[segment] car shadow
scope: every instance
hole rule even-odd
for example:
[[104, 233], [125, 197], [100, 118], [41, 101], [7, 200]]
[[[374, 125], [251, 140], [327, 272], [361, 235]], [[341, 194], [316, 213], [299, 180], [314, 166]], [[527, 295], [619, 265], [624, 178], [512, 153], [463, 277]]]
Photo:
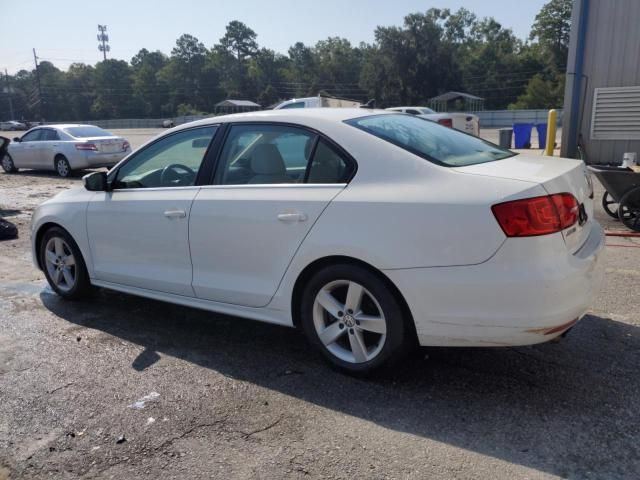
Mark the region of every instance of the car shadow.
[[537, 346], [513, 348], [423, 348], [394, 370], [367, 380], [353, 378], [331, 370], [296, 330], [101, 290], [90, 301], [68, 302], [44, 291], [40, 296], [47, 309], [71, 323], [98, 330], [144, 347], [144, 351], [131, 361], [131, 368], [140, 371], [151, 368], [161, 355], [167, 355], [336, 411], [372, 422], [389, 429], [431, 439], [559, 476], [584, 477], [597, 472], [616, 472], [627, 459], [640, 458], [638, 436], [639, 410], [637, 394], [640, 390], [640, 328], [591, 314], [578, 324], [566, 339]]

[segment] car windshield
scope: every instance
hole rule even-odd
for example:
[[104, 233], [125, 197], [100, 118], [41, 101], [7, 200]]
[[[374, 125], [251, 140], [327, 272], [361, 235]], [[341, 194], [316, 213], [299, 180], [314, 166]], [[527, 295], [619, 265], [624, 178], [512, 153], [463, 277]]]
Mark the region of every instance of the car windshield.
[[398, 114], [382, 114], [347, 120], [344, 122], [391, 143], [432, 162], [446, 167], [460, 167], [504, 159], [517, 154], [511, 151], [504, 149], [484, 140], [438, 124], [429, 120], [414, 116]]
[[104, 130], [96, 126], [80, 126], [78, 127], [69, 127], [62, 129], [67, 133], [72, 136], [76, 138], [103, 137], [113, 136], [110, 132]]

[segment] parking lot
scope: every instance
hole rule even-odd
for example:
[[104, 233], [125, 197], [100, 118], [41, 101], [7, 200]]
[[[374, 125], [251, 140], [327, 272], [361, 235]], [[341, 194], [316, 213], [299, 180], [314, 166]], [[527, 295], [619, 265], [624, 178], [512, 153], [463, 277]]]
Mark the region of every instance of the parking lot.
[[[79, 185], [81, 173], [67, 180], [50, 173], [25, 171], [15, 175], [0, 174], [0, 215], [18, 225], [20, 237], [0, 244], [0, 478], [160, 478], [233, 477], [280, 478], [639, 478], [640, 470], [640, 238], [607, 237], [605, 284], [590, 313], [561, 341], [528, 347], [472, 349], [458, 348], [427, 348], [415, 353], [394, 372], [364, 381], [333, 372], [295, 330], [186, 308], [112, 292], [98, 291], [90, 301], [64, 302], [47, 288], [43, 275], [30, 263], [29, 220], [34, 207], [60, 190]], [[136, 148], [161, 129], [118, 131]], [[603, 189], [596, 184], [597, 217], [611, 233], [625, 228], [605, 215], [598, 203]]]

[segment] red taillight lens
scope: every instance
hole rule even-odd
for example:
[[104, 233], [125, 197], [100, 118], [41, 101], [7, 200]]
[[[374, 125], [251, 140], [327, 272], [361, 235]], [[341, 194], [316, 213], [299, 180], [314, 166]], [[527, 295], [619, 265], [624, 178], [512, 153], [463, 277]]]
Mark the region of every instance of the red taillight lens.
[[451, 128], [453, 128], [453, 120], [451, 119], [439, 119], [437, 122], [442, 125]]
[[548, 196], [535, 197], [498, 204], [491, 207], [494, 215], [506, 235], [510, 237], [521, 237], [543, 235], [559, 232], [575, 224], [578, 219], [578, 203], [575, 197], [569, 193], [561, 193]]
[[96, 145], [92, 143], [76, 143], [74, 147], [78, 150], [87, 151], [97, 151], [98, 149]]
[[124, 152], [125, 151], [127, 150], [131, 147], [130, 146], [129, 142], [125, 141], [123, 144], [122, 148]]

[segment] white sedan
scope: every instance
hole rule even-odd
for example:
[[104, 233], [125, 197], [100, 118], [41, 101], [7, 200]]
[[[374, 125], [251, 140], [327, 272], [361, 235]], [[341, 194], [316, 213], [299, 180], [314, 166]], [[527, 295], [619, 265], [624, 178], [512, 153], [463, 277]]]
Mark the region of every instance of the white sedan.
[[582, 161], [521, 155], [415, 116], [362, 109], [295, 109], [215, 117], [179, 126], [146, 144], [107, 173], [98, 171], [84, 177], [85, 186], [63, 192], [39, 206], [32, 218], [33, 261], [43, 270], [53, 290], [66, 299], [82, 297], [92, 285], [178, 304], [300, 328], [332, 364], [353, 373], [365, 373], [401, 356], [415, 344], [447, 346], [500, 346], [533, 344], [548, 341], [567, 331], [586, 313], [602, 275], [603, 230], [593, 219], [593, 193]]
[[10, 173], [17, 172], [19, 168], [50, 170], [56, 171], [60, 176], [65, 177], [71, 175], [73, 170], [103, 167], [112, 167], [132, 151], [130, 145], [126, 139], [114, 135], [98, 127], [90, 125], [64, 124], [33, 128], [20, 137], [16, 137], [8, 146], [5, 153], [0, 162], [5, 172]]
[[479, 117], [475, 114], [455, 112], [443, 113], [439, 113], [427, 107], [398, 107], [388, 108], [385, 110], [402, 113], [406, 113], [419, 116], [433, 121], [447, 127], [456, 129], [476, 136], [480, 136], [480, 124]]

